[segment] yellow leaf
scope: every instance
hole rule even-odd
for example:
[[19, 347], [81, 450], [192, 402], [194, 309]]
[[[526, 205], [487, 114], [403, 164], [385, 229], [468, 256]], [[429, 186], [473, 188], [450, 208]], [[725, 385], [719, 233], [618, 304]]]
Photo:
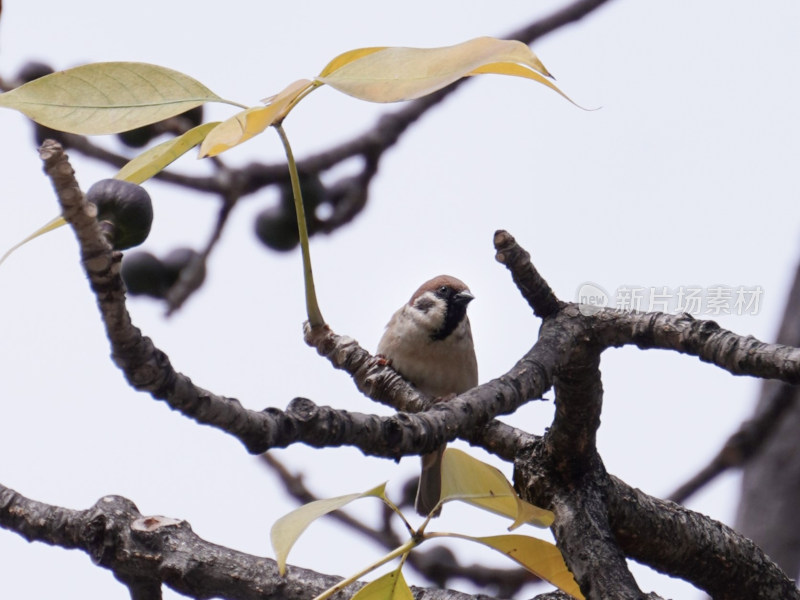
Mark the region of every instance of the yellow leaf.
[[306, 79], [301, 79], [291, 84], [278, 94], [268, 99], [269, 103], [265, 106], [252, 107], [240, 112], [220, 124], [207, 135], [200, 148], [200, 158], [214, 156], [219, 154], [261, 133], [269, 126], [283, 119], [300, 99], [318, 85]]
[[207, 102], [227, 102], [196, 80], [177, 71], [150, 64], [131, 62], [107, 62], [89, 64], [44, 76], [8, 92], [0, 94], [0, 105], [20, 111], [38, 123], [57, 130], [86, 135], [118, 133], [171, 117]]
[[219, 125], [219, 122], [209, 122], [193, 128], [181, 135], [164, 142], [140, 154], [125, 165], [113, 178], [140, 184], [155, 175], [192, 148], [200, 143], [212, 129]]
[[[480, 37], [454, 46], [435, 48], [410, 48], [404, 47], [370, 48], [351, 51], [333, 59], [316, 80], [351, 96], [374, 102], [392, 102], [415, 99], [432, 93], [464, 77], [487, 72], [527, 77], [542, 82], [541, 78], [550, 76], [549, 72], [528, 46], [519, 41]], [[547, 86], [561, 93], [554, 84], [547, 82]]]
[[529, 523], [542, 527], [549, 527], [555, 518], [551, 511], [537, 507], [522, 500], [502, 473], [494, 467], [476, 459], [464, 452], [453, 448], [446, 448], [442, 462], [442, 482], [441, 501], [459, 500], [510, 518], [514, 521], [508, 529], [513, 529], [525, 523]]
[[67, 224], [63, 217], [59, 216], [53, 219], [35, 231], [24, 239], [13, 246], [0, 257], [0, 264], [2, 264], [6, 259], [11, 254], [17, 249], [32, 240], [40, 236], [57, 228]]
[[339, 55], [329, 62], [319, 75], [319, 77], [324, 77], [339, 69], [345, 65], [350, 63], [357, 59], [375, 52], [386, 49], [386, 47], [370, 47], [352, 50], [351, 50]]
[[365, 492], [346, 495], [334, 498], [315, 501], [302, 506], [277, 520], [271, 528], [270, 536], [273, 549], [275, 553], [281, 575], [285, 574], [286, 568], [286, 561], [290, 550], [298, 538], [313, 521], [322, 516], [340, 508], [357, 499], [371, 496], [385, 499], [385, 483]]
[[576, 106], [579, 106], [570, 98], [548, 79], [537, 72], [516, 64], [508, 63], [493, 63], [479, 68], [473, 71], [470, 75], [485, 74], [495, 74], [510, 75], [527, 78], [531, 79], [548, 87]]
[[369, 583], [359, 590], [356, 594], [352, 596], [351, 600], [413, 600], [413, 595], [402, 574], [401, 569], [390, 572]]
[[577, 583], [565, 563], [562, 554], [556, 546], [548, 542], [523, 535], [508, 534], [499, 536], [477, 537], [458, 536], [478, 542], [494, 549], [506, 555], [534, 574], [552, 584], [578, 600], [583, 600], [584, 598]]

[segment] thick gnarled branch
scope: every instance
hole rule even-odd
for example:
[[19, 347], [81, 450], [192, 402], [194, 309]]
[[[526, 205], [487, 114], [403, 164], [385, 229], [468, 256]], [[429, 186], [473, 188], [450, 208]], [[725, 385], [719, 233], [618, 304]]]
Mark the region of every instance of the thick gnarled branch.
[[[536, 350], [519, 362], [510, 373], [451, 402], [436, 405], [423, 414], [413, 415], [403, 412], [391, 417], [379, 417], [321, 407], [305, 399], [295, 399], [286, 411], [273, 408], [258, 412], [244, 409], [236, 399], [216, 395], [193, 384], [189, 378], [173, 369], [167, 356], [134, 326], [125, 305], [125, 287], [119, 275], [120, 254], [111, 250], [98, 229], [92, 208], [83, 198], [65, 154], [56, 142], [46, 142], [41, 151], [46, 171], [53, 181], [65, 218], [74, 229], [79, 242], [84, 266], [95, 294], [111, 345], [113, 358], [132, 386], [168, 403], [172, 408], [201, 423], [217, 427], [237, 437], [253, 453], [260, 454], [268, 449], [301, 442], [320, 447], [351, 444], [370, 454], [395, 458], [404, 455], [429, 451], [458, 436], [467, 435], [500, 414], [511, 413], [530, 398], [538, 398], [550, 385], [546, 365], [552, 352], [565, 340], [546, 340], [540, 344], [542, 356]], [[408, 400], [408, 409], [425, 406], [425, 401], [388, 367], [375, 360], [350, 340], [337, 346], [341, 339], [324, 330], [319, 347], [331, 342], [335, 347], [328, 352], [365, 375], [376, 397], [390, 398], [395, 388], [403, 388], [413, 400]], [[454, 430], [451, 423], [460, 423]]]
[[[515, 462], [515, 482], [524, 498], [553, 510], [557, 518], [552, 530], [569, 566], [587, 597], [645, 598], [624, 563], [626, 555], [691, 582], [719, 598], [800, 598], [800, 594], [792, 581], [752, 542], [706, 517], [649, 497], [608, 476], [596, 451], [595, 434], [599, 426], [603, 395], [599, 369], [600, 351], [628, 336], [626, 343], [646, 344], [667, 343], [676, 350], [690, 352], [733, 372], [776, 373], [788, 378], [795, 376], [797, 349], [771, 346], [721, 330], [714, 322], [697, 323], [683, 315], [673, 318], [661, 315], [619, 314], [613, 311], [582, 311], [559, 301], [529, 261], [529, 257], [506, 232], [497, 232], [498, 259], [510, 268], [514, 281], [537, 315], [543, 316], [542, 338], [553, 328], [573, 330], [577, 342], [563, 348], [567, 355], [554, 363], [556, 414], [552, 425], [542, 439], [519, 453]], [[627, 319], [624, 324], [606, 330], [606, 319]], [[769, 361], [776, 350], [786, 360], [774, 364]], [[661, 328], [653, 324], [663, 317], [669, 322]], [[684, 541], [676, 551], [675, 540]], [[644, 542], [642, 548], [632, 540]]]
[[[716, 324], [696, 321], [685, 316], [625, 314], [604, 311], [588, 316], [575, 305], [558, 302], [532, 267], [520, 248], [517, 260], [508, 262], [516, 281], [525, 283], [533, 306], [544, 306], [545, 321], [536, 344], [507, 374], [447, 402], [428, 407], [428, 400], [354, 342], [324, 329], [307, 331], [307, 339], [337, 366], [353, 374], [361, 390], [390, 405], [408, 410], [424, 410], [416, 415], [405, 411], [387, 418], [320, 407], [306, 399], [295, 399], [285, 411], [270, 409], [259, 412], [246, 410], [234, 399], [217, 396], [194, 385], [189, 378], [173, 370], [166, 355], [132, 325], [125, 306], [125, 288], [118, 274], [119, 254], [110, 249], [100, 234], [91, 208], [85, 203], [63, 152], [57, 144], [47, 144], [41, 148], [46, 170], [56, 189], [66, 219], [72, 224], [81, 247], [81, 255], [111, 342], [114, 359], [135, 388], [145, 391], [199, 422], [212, 425], [238, 437], [252, 453], [299, 442], [322, 447], [348, 444], [374, 455], [392, 457], [429, 451], [457, 437], [480, 442], [489, 441], [500, 425], [492, 422], [494, 416], [511, 413], [533, 398], [539, 398], [555, 381], [558, 407], [556, 421], [541, 446], [559, 449], [561, 465], [568, 464], [567, 473], [551, 467], [548, 478], [564, 487], [544, 494], [537, 486], [541, 479], [526, 477], [518, 467], [517, 485], [530, 497], [546, 498], [561, 514], [586, 514], [585, 524], [573, 523], [574, 531], [560, 530], [567, 560], [586, 589], [633, 597], [640, 593], [621, 566], [612, 585], [604, 585], [603, 574], [596, 566], [575, 561], [581, 553], [571, 541], [576, 531], [586, 535], [584, 542], [596, 545], [596, 555], [607, 557], [612, 564], [619, 552], [607, 523], [613, 519], [604, 496], [605, 473], [593, 447], [600, 407], [599, 378], [593, 383], [586, 377], [597, 373], [595, 359], [604, 348], [631, 342], [643, 347], [666, 347], [695, 354], [708, 361], [738, 373], [794, 379], [798, 371], [798, 351], [794, 348], [769, 345], [722, 330]], [[514, 238], [500, 234], [507, 256]], [[517, 463], [530, 463], [530, 457], [517, 455]], [[508, 457], [515, 447], [499, 445]], [[668, 543], [662, 539], [652, 539], [653, 545]], [[570, 495], [577, 487], [583, 490], [578, 496]], [[587, 410], [577, 410], [584, 398]], [[569, 449], [574, 440], [583, 441]], [[750, 564], [738, 566], [749, 571]]]
[[[611, 476], [608, 497], [611, 522], [618, 542], [627, 555], [658, 570], [684, 579], [703, 589], [716, 600], [754, 599], [771, 600], [800, 600], [800, 592], [793, 581], [753, 542], [723, 524], [673, 503], [651, 497]], [[652, 544], [653, 537], [663, 538], [668, 543]]]
[[[88, 510], [71, 510], [28, 499], [17, 492], [0, 484], [0, 527], [16, 532], [27, 540], [83, 551], [98, 565], [109, 570], [130, 588], [149, 589], [155, 595], [163, 584], [180, 593], [193, 598], [226, 598], [232, 600], [308, 600], [340, 581], [341, 577], [322, 574], [290, 565], [285, 576], [280, 576], [275, 560], [251, 555], [211, 543], [197, 536], [186, 521], [160, 516], [142, 516], [132, 501], [119, 496], [105, 496]], [[451, 590], [414, 588], [415, 600], [474, 600], [474, 596]], [[364, 583], [355, 583], [333, 596], [334, 600], [344, 600], [361, 588]], [[562, 595], [546, 594], [535, 598], [543, 600], [564, 599]]]

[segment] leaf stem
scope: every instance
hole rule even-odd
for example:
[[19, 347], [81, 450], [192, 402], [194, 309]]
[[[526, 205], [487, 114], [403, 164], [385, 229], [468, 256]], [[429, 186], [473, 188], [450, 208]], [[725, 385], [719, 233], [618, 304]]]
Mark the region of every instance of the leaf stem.
[[318, 595], [312, 600], [325, 600], [331, 596], [349, 585], [368, 573], [376, 569], [397, 557], [405, 555], [420, 543], [416, 538], [411, 538], [403, 544], [381, 558], [377, 561], [366, 567], [357, 573], [345, 579]]
[[417, 533], [419, 535], [424, 535], [425, 529], [428, 525], [434, 516], [438, 515], [444, 503], [441, 498], [434, 508], [428, 515], [425, 519], [420, 527], [418, 528]]
[[416, 532], [411, 525], [399, 507], [396, 505], [384, 494], [381, 498], [385, 505], [390, 508], [393, 512], [399, 516], [410, 535], [416, 535]]
[[317, 300], [311, 264], [308, 232], [297, 167], [289, 141], [282, 124], [280, 122], [273, 124], [283, 144], [287, 159], [295, 205], [303, 264], [307, 317], [311, 327], [325, 326], [325, 321], [321, 313]]
[[221, 99], [222, 102], [242, 109], [246, 109], [250, 107], [249, 106], [238, 102], [225, 99]]
[[423, 539], [444, 538], [454, 538], [466, 540], [471, 541], [476, 541], [475, 537], [464, 534], [453, 532], [434, 532], [430, 533], [426, 533], [423, 535]]

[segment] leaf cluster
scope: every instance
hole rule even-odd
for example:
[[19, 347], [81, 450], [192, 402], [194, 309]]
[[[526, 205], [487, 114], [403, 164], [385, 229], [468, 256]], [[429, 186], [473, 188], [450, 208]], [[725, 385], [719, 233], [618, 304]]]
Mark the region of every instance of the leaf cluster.
[[[368, 497], [377, 497], [402, 519], [410, 535], [409, 539], [377, 561], [318, 595], [314, 600], [324, 600], [368, 573], [396, 558], [401, 558], [397, 568], [374, 580], [352, 597], [356, 600], [387, 600], [412, 597], [411, 592], [402, 575], [402, 568], [409, 553], [427, 540], [448, 537], [476, 542], [504, 554], [539, 577], [579, 600], [584, 598], [557, 547], [551, 543], [525, 535], [513, 534], [477, 537], [456, 533], [437, 532], [428, 533], [426, 529], [431, 519], [430, 515], [419, 528], [414, 529], [397, 506], [386, 495], [384, 483], [367, 491], [311, 502], [282, 517], [273, 525], [270, 537], [281, 574], [286, 574], [288, 554], [299, 537], [313, 521], [354, 501]], [[511, 531], [526, 523], [541, 527], [549, 527], [555, 518], [552, 512], [527, 503], [519, 497], [500, 471], [455, 448], [446, 448], [442, 463], [442, 491], [439, 503], [431, 514], [436, 515], [442, 505], [452, 501], [459, 501], [512, 519]]]
[[[384, 103], [411, 100], [433, 93], [465, 77], [483, 74], [500, 74], [526, 78], [542, 84], [569, 99], [551, 80], [552, 76], [528, 46], [519, 41], [480, 37], [456, 45], [438, 48], [375, 47], [352, 50], [333, 58], [314, 79], [299, 79], [263, 101], [263, 105], [249, 107], [223, 98], [190, 76], [171, 69], [146, 63], [124, 62], [93, 63], [46, 75], [0, 95], [0, 106], [18, 110], [42, 126], [70, 133], [90, 135], [121, 133], [172, 117], [209, 102], [225, 103], [244, 109], [224, 121], [201, 124], [140, 154], [123, 167], [114, 177], [137, 184], [146, 181], [199, 144], [199, 158], [216, 156], [274, 127], [279, 135], [288, 160], [303, 260], [307, 315], [312, 326], [322, 326], [325, 322], [317, 301], [312, 272], [306, 220], [298, 172], [289, 141], [281, 125], [289, 113], [303, 98], [324, 84], [361, 100]], [[0, 259], [0, 263], [19, 246], [65, 223], [57, 217], [7, 251]]]

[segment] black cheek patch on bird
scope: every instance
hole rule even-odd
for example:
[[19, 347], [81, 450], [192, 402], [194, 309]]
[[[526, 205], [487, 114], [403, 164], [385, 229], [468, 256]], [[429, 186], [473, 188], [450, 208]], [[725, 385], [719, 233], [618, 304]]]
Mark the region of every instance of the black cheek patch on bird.
[[432, 299], [423, 296], [418, 299], [415, 303], [415, 307], [424, 313], [427, 313], [430, 309], [434, 307], [435, 303]]
[[467, 305], [454, 302], [452, 298], [448, 298], [445, 318], [442, 327], [431, 335], [432, 340], [439, 341], [446, 339], [452, 334], [466, 315]]

